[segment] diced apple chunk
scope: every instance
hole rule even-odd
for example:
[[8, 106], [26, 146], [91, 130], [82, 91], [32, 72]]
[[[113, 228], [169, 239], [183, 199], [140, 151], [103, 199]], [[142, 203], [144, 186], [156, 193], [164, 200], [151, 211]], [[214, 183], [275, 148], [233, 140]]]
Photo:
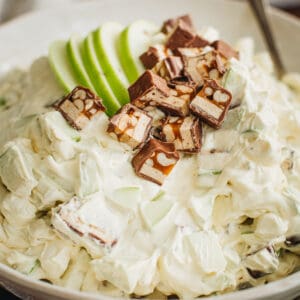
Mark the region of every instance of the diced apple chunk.
[[229, 160], [230, 158], [230, 154], [226, 152], [218, 152], [214, 153], [210, 153], [206, 154], [203, 153], [199, 155], [199, 164], [198, 179], [198, 183], [199, 187], [206, 188], [213, 187], [219, 175], [221, 174], [224, 167]]
[[25, 139], [18, 139], [8, 143], [2, 148], [0, 156], [0, 177], [4, 185], [13, 193], [22, 197], [26, 197], [30, 195], [32, 190], [37, 184], [37, 182], [33, 174], [32, 169], [31, 163], [28, 158], [28, 154], [33, 154], [31, 148], [30, 141]]
[[187, 237], [188, 242], [194, 255], [195, 261], [199, 266], [205, 273], [215, 273], [224, 271], [226, 266], [226, 260], [223, 253], [219, 240], [216, 234], [212, 231], [203, 231], [201, 232], [196, 232], [189, 235]]
[[142, 203], [140, 208], [143, 219], [148, 228], [150, 229], [160, 222], [170, 211], [173, 206], [174, 203], [169, 199], [163, 196], [155, 200]]
[[110, 198], [113, 202], [120, 206], [124, 208], [132, 209], [136, 209], [135, 208], [140, 201], [141, 199], [141, 188], [138, 186], [131, 186], [127, 187], [121, 187], [114, 190]]
[[100, 190], [100, 183], [99, 181], [100, 177], [98, 168], [97, 164], [95, 164], [94, 160], [92, 157], [85, 153], [81, 153], [79, 156], [79, 180], [77, 188], [77, 195], [80, 197], [84, 197], [97, 192]]

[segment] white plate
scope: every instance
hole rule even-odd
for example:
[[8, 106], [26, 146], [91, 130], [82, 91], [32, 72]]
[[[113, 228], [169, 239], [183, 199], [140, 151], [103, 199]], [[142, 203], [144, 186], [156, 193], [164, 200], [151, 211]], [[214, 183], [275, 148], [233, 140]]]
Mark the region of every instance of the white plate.
[[[90, 1], [86, 3], [72, 6], [67, 10], [62, 5], [56, 9], [26, 15], [12, 22], [0, 27], [0, 71], [4, 71], [13, 66], [26, 66], [40, 55], [46, 54], [49, 43], [54, 39], [66, 38], [73, 32], [85, 33], [106, 21], [117, 21], [126, 24], [137, 19], [145, 18], [159, 23], [169, 17], [191, 12], [197, 26], [210, 25], [214, 26], [221, 31], [221, 36], [225, 39], [232, 42], [243, 36], [253, 36], [257, 43], [257, 50], [263, 49], [263, 43], [257, 26], [246, 4], [241, 2], [234, 2], [218, 0], [118, 0], [103, 0], [95, 2]], [[33, 281], [11, 269], [0, 264], [0, 282], [24, 299], [50, 300], [55, 299], [85, 300], [108, 299], [106, 296], [81, 293], [53, 286], [37, 281]], [[296, 19], [272, 9], [270, 15], [272, 23], [285, 63], [289, 70], [300, 71], [300, 23]], [[218, 297], [211, 297], [210, 299], [230, 300], [245, 299], [291, 299], [300, 293], [300, 271], [284, 279], [259, 287]]]

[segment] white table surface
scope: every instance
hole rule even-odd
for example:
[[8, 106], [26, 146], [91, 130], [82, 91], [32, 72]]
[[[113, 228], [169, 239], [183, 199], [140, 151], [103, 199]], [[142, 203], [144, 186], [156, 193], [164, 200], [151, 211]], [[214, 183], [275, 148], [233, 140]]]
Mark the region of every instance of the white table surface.
[[[70, 4], [74, 3], [91, 1], [96, 1], [94, 0], [0, 0], [0, 21], [6, 21], [23, 13], [34, 10], [44, 9], [51, 8], [59, 6], [65, 7]], [[300, 0], [269, 0], [270, 3], [278, 6], [283, 7], [300, 6]], [[247, 1], [245, 0], [235, 0], [238, 1]], [[97, 0], [100, 1], [102, 0]]]

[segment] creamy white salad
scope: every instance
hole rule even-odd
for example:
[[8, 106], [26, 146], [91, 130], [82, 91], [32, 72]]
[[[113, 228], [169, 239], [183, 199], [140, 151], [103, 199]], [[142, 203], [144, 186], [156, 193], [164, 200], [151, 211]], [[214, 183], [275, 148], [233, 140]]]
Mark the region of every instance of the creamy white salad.
[[[228, 112], [222, 128], [216, 130], [203, 124], [202, 150], [197, 154], [182, 154], [180, 160], [161, 186], [136, 175], [130, 163], [135, 151], [107, 134], [109, 119], [105, 113], [95, 116], [82, 131], [72, 129], [60, 112], [53, 109], [50, 104], [65, 94], [51, 71], [47, 57], [38, 58], [27, 71], [13, 70], [0, 80], [0, 107], [1, 125], [0, 146], [0, 262], [9, 266], [30, 277], [73, 289], [125, 297], [146, 295], [150, 298], [165, 298], [170, 295], [186, 298], [227, 292], [267, 283], [296, 271], [300, 265], [300, 117], [300, 74], [286, 74], [282, 81], [276, 79], [270, 57], [267, 53], [254, 54], [254, 44], [252, 38], [243, 38], [234, 46], [239, 52], [239, 59], [229, 59], [229, 70], [224, 77], [224, 87], [231, 92], [235, 104]], [[212, 41], [218, 39], [218, 32], [212, 28], [204, 28], [201, 32], [206, 39]]]

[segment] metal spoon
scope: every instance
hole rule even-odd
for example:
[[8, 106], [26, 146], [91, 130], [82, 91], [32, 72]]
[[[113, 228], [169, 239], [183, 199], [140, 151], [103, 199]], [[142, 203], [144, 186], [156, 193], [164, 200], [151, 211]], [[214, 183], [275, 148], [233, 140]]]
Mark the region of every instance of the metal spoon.
[[267, 17], [265, 1], [263, 0], [248, 0], [248, 2], [259, 24], [261, 30], [264, 36], [265, 41], [272, 58], [277, 76], [280, 78], [286, 73], [286, 71], [279, 53], [271, 28]]

